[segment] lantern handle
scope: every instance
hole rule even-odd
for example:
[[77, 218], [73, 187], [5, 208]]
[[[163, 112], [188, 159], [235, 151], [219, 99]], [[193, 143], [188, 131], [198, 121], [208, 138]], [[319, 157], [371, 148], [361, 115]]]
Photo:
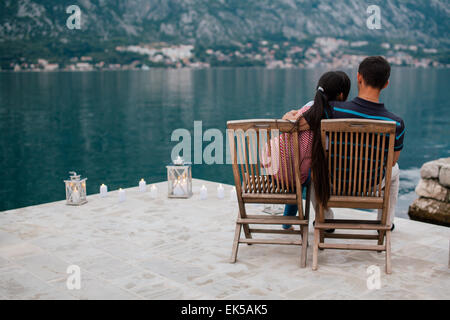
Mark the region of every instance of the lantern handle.
[[81, 175], [76, 175], [78, 174], [74, 171], [70, 171], [69, 173], [71, 176], [70, 175], [71, 180], [74, 180], [78, 178], [79, 180], [80, 176]]
[[174, 160], [172, 160], [175, 165], [183, 165], [185, 163], [183, 158], [178, 155], [176, 159]]

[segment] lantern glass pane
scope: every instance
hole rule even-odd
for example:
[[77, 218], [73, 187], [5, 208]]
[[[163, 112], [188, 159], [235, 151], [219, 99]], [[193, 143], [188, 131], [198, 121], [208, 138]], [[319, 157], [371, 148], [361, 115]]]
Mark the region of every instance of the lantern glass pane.
[[81, 205], [87, 202], [86, 183], [86, 179], [81, 179], [83, 180], [67, 180], [65, 181], [66, 191], [66, 204], [71, 205]]
[[173, 198], [188, 198], [192, 196], [192, 171], [190, 165], [174, 165], [172, 166], [167, 166], [168, 184], [168, 197]]

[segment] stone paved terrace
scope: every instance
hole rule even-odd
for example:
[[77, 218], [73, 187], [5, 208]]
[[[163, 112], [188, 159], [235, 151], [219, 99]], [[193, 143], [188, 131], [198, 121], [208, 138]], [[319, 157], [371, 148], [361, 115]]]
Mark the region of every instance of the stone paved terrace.
[[[384, 253], [357, 251], [326, 250], [319, 253], [319, 271], [311, 271], [312, 245], [308, 251], [308, 268], [299, 269], [300, 247], [264, 245], [240, 246], [237, 264], [229, 264], [237, 205], [229, 199], [230, 186], [226, 186], [226, 198], [220, 201], [215, 197], [217, 183], [194, 180], [194, 197], [188, 200], [166, 199], [166, 183], [158, 183], [159, 199], [151, 200], [148, 193], [139, 193], [137, 188], [127, 189], [127, 200], [123, 204], [118, 202], [117, 192], [111, 192], [106, 199], [97, 195], [89, 196], [89, 202], [81, 207], [67, 207], [63, 201], [8, 211], [0, 213], [0, 299], [314, 299], [427, 299], [450, 299], [449, 239], [450, 232], [448, 228], [401, 219], [396, 219], [396, 229], [392, 236], [393, 272], [390, 276], [384, 273]], [[81, 290], [68, 290], [66, 286], [67, 267], [74, 264], [81, 268]], [[367, 290], [367, 268], [372, 265], [381, 266], [381, 290]], [[337, 214], [344, 218], [372, 213], [338, 209]], [[198, 191], [203, 183], [208, 187], [209, 200], [199, 200]], [[247, 210], [252, 213], [261, 212], [262, 206], [255, 205]], [[311, 228], [309, 238], [313, 240]]]

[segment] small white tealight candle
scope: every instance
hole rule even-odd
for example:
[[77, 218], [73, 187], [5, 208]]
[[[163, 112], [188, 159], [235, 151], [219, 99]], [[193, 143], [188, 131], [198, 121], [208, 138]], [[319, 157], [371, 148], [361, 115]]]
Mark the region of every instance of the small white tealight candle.
[[124, 202], [126, 199], [126, 195], [125, 190], [124, 190], [121, 188], [120, 188], [118, 193], [119, 197], [119, 202]]
[[231, 201], [235, 201], [237, 200], [236, 187], [232, 187], [232, 189], [230, 191], [230, 199]]
[[107, 196], [108, 190], [107, 186], [104, 184], [103, 183], [100, 187], [100, 197], [104, 198], [105, 197]]
[[146, 192], [146, 181], [143, 179], [141, 179], [139, 183], [139, 191], [142, 192]]
[[223, 184], [219, 184], [219, 186], [217, 188], [217, 196], [219, 199], [223, 199], [225, 195], [224, 193], [224, 189], [222, 185]]
[[207, 198], [207, 189], [205, 185], [202, 185], [201, 189], [200, 190], [200, 199], [202, 200], [206, 200]]
[[156, 186], [154, 185], [152, 185], [151, 188], [150, 192], [150, 196], [152, 199], [156, 199], [158, 195], [158, 190]]

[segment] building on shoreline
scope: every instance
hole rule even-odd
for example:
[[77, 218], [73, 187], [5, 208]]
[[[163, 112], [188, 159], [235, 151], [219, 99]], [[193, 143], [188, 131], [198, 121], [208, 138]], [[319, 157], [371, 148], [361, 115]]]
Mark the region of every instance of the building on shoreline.
[[[254, 66], [272, 68], [307, 68], [322, 67], [331, 69], [335, 68], [356, 67], [365, 56], [372, 54], [383, 54], [393, 66], [407, 66], [423, 68], [433, 67], [437, 68], [450, 66], [436, 60], [439, 53], [437, 49], [422, 47], [418, 45], [410, 45], [391, 43], [374, 44], [367, 41], [350, 41], [328, 37], [319, 37], [309, 43], [293, 43], [286, 41], [282, 43], [272, 42], [265, 40], [254, 43], [250, 42], [231, 46], [209, 47], [204, 47], [187, 44], [174, 45], [162, 43], [116, 46], [111, 54], [105, 50], [103, 58], [86, 55], [78, 57], [71, 57], [63, 64], [38, 58], [36, 63], [27, 62], [25, 58], [21, 58], [21, 61], [11, 65], [11, 71], [55, 71], [59, 70], [74, 71], [113, 70], [146, 70], [152, 68], [197, 68], [224, 67], [249, 67]], [[108, 55], [118, 54], [114, 62], [108, 62]]]

